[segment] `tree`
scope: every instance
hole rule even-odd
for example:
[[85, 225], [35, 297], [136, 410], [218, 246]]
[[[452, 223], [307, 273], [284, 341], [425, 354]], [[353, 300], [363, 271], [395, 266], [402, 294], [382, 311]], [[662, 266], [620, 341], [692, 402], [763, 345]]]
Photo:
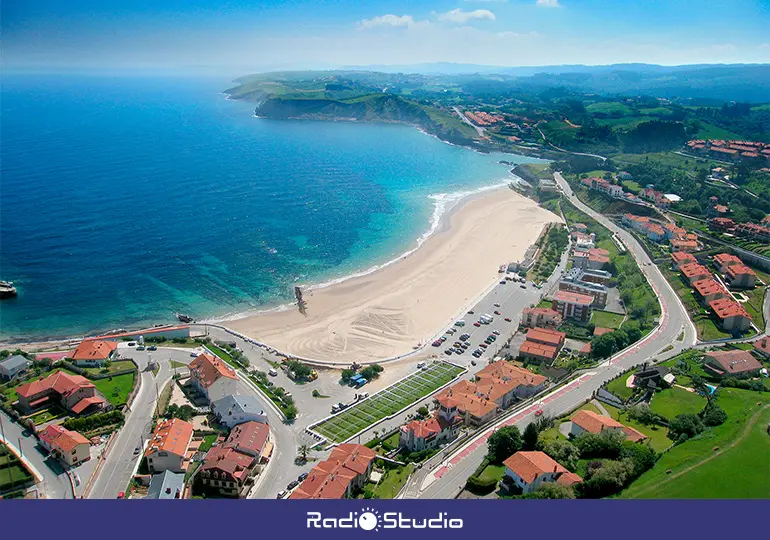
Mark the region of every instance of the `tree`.
[[298, 447], [298, 451], [299, 455], [303, 462], [306, 462], [310, 449], [308, 445], [307, 444], [303, 444]]
[[575, 445], [565, 440], [557, 439], [546, 444], [543, 449], [545, 453], [569, 470], [574, 471], [577, 467], [580, 456], [580, 451]]
[[623, 488], [632, 477], [634, 465], [630, 459], [625, 459], [618, 461], [607, 461], [603, 463], [597, 468], [589, 468], [590, 476], [587, 473], [587, 478], [583, 483], [578, 485], [577, 489], [581, 496], [587, 498], [599, 498], [608, 496], [618, 492]]
[[533, 422], [528, 424], [523, 433], [523, 448], [526, 450], [534, 450], [537, 445], [539, 434], [536, 424]]
[[572, 487], [549, 482], [541, 484], [539, 488], [527, 496], [527, 498], [538, 499], [574, 499], [575, 495]]
[[703, 423], [707, 426], [711, 427], [721, 425], [727, 420], [728, 416], [726, 412], [714, 401], [709, 401], [705, 407], [701, 414]]
[[505, 426], [494, 432], [488, 439], [488, 458], [491, 463], [495, 464], [499, 464], [522, 448], [522, 441], [519, 429], [515, 426]]
[[292, 373], [295, 380], [300, 381], [304, 381], [309, 379], [312, 373], [312, 368], [296, 360], [292, 360], [287, 363], [288, 370]]
[[678, 414], [670, 423], [669, 428], [669, 436], [673, 439], [680, 441], [686, 440], [700, 434], [704, 428], [703, 424], [697, 415], [689, 413]]
[[352, 378], [356, 373], [355, 370], [351, 369], [343, 369], [341, 373], [341, 379], [340, 379], [343, 384], [349, 384]]
[[634, 443], [630, 441], [625, 441], [622, 446], [620, 455], [622, 459], [629, 459], [633, 465], [632, 477], [636, 478], [649, 469], [653, 467], [657, 459], [657, 455], [651, 447], [645, 444]]
[[423, 407], [418, 408], [416, 412], [417, 417], [418, 419], [422, 419], [427, 418], [429, 414], [429, 409], [425, 406], [421, 406]]
[[597, 458], [616, 459], [620, 453], [622, 443], [625, 438], [624, 434], [616, 431], [605, 430], [598, 434], [587, 432], [580, 434], [574, 441], [575, 446], [579, 449], [581, 458]]
[[383, 370], [382, 366], [378, 364], [373, 364], [364, 368], [360, 371], [360, 375], [368, 381], [374, 380], [379, 377], [379, 375]]

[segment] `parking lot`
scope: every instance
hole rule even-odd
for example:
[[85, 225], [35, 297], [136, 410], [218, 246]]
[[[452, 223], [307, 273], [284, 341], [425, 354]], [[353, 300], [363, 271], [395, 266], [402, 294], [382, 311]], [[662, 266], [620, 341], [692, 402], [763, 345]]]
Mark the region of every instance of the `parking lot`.
[[343, 442], [368, 427], [432, 393], [465, 371], [461, 368], [443, 361], [434, 361], [417, 371], [366, 399], [309, 428], [332, 442]]

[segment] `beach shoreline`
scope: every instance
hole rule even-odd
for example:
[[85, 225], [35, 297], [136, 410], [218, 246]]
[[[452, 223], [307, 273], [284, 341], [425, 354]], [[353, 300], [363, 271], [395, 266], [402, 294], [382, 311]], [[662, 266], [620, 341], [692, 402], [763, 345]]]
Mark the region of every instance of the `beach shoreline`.
[[293, 356], [337, 363], [367, 362], [406, 355], [433, 338], [482, 293], [496, 282], [500, 265], [519, 259], [547, 225], [561, 219], [508, 187], [491, 187], [461, 197], [444, 214], [424, 241], [404, 255], [370, 271], [347, 277], [337, 282], [307, 287], [304, 291], [308, 313], [303, 316], [295, 305], [222, 321], [231, 329]]

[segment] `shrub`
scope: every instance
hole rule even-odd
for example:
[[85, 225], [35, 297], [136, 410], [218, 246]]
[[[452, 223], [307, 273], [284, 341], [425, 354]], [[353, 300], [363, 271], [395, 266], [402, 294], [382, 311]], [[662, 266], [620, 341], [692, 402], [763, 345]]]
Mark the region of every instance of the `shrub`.
[[672, 439], [681, 440], [681, 435], [687, 435], [685, 439], [694, 437], [702, 432], [704, 428], [702, 421], [697, 415], [688, 413], [687, 413], [677, 415], [670, 423], [669, 428], [669, 435]]
[[383, 370], [382, 366], [378, 364], [373, 364], [366, 367], [361, 370], [360, 375], [368, 381], [374, 380], [379, 377], [379, 375]]
[[616, 459], [620, 454], [621, 447], [624, 439], [624, 434], [613, 431], [604, 431], [599, 434], [587, 433], [583, 433], [577, 437], [574, 441], [575, 446], [579, 449], [581, 458], [597, 458]]
[[557, 439], [545, 445], [543, 451], [552, 458], [569, 470], [574, 471], [577, 466], [580, 455], [579, 449], [573, 444], [568, 441]]
[[101, 427], [114, 424], [121, 424], [124, 420], [124, 416], [120, 410], [116, 409], [111, 411], [80, 418], [73, 418], [69, 419], [61, 424], [67, 429], [81, 432], [92, 430]]
[[709, 402], [701, 413], [702, 420], [705, 425], [711, 427], [723, 424], [727, 419], [727, 413], [718, 405], [714, 402]]
[[466, 489], [476, 494], [481, 495], [489, 494], [496, 489], [498, 482], [497, 480], [493, 478], [481, 479], [475, 476], [470, 476], [466, 482]]

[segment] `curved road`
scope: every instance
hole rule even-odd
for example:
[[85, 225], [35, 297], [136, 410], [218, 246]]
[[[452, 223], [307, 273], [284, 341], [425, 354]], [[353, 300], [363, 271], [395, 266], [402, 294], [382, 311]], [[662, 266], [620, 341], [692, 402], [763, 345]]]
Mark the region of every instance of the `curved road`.
[[[448, 456], [441, 454], [410, 481], [405, 491], [405, 497], [438, 499], [455, 497], [463, 487], [467, 478], [481, 463], [486, 453], [486, 441], [494, 430], [505, 425], [516, 425], [522, 430], [533, 420], [538, 410], [543, 410], [545, 414], [555, 417], [565, 414], [591, 398], [594, 392], [606, 382], [627, 369], [651, 360], [657, 361], [669, 358], [694, 345], [696, 341], [696, 332], [683, 306], [673, 290], [638, 242], [627, 232], [579, 201], [561, 175], [556, 173], [555, 178], [563, 193], [574, 205], [617, 235], [624, 243], [639, 265], [659, 300], [662, 311], [658, 326], [648, 336], [562, 387], [548, 393], [535, 403], [524, 406], [482, 432]], [[662, 349], [669, 346], [673, 348], [663, 353]]]

